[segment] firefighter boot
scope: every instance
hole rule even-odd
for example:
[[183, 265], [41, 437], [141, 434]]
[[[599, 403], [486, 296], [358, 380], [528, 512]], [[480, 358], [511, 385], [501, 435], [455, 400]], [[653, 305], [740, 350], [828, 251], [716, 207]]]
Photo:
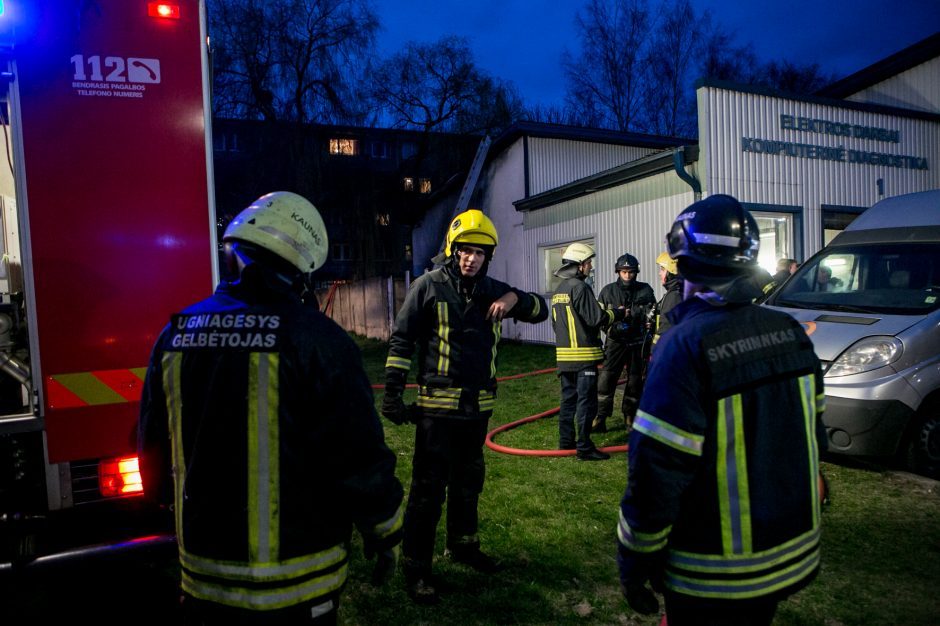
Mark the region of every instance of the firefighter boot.
[[481, 551], [478, 543], [469, 543], [467, 544], [458, 544], [449, 548], [447, 551], [452, 559], [456, 562], [462, 563], [479, 572], [489, 574], [493, 574], [501, 571], [506, 568], [503, 564]]
[[606, 417], [598, 415], [599, 416], [595, 417], [592, 423], [592, 433], [607, 433]]
[[424, 605], [433, 605], [438, 603], [440, 599], [436, 588], [432, 579], [429, 567], [416, 565], [405, 560], [403, 566], [407, 593], [414, 603]]

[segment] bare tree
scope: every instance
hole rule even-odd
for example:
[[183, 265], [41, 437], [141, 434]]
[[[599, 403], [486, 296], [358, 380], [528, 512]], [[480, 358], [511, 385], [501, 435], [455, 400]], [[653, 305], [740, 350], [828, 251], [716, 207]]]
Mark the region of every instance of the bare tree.
[[501, 125], [521, 112], [521, 101], [511, 85], [489, 76], [477, 67], [467, 41], [461, 37], [447, 36], [433, 43], [410, 42], [402, 50], [379, 64], [373, 69], [371, 78], [372, 96], [376, 104], [396, 127], [443, 131], [473, 132]]
[[583, 121], [574, 113], [570, 107], [555, 105], [547, 105], [538, 103], [528, 108], [525, 114], [526, 119], [537, 122], [562, 125], [578, 125]]
[[361, 115], [356, 99], [350, 95], [356, 80], [354, 76], [373, 49], [378, 20], [367, 0], [267, 0], [263, 2], [239, 2], [235, 0], [209, 0], [210, 28], [215, 56], [214, 79], [214, 104], [217, 115], [250, 119], [285, 120], [303, 123], [312, 122], [349, 121]]
[[562, 63], [568, 83], [567, 104], [575, 118], [588, 125], [601, 126], [623, 131], [635, 130], [637, 117], [642, 105], [642, 84], [646, 77], [644, 58], [649, 34], [650, 16], [645, 0], [591, 0], [576, 16], [576, 25], [581, 45], [581, 53], [576, 57], [566, 51], [563, 56]]
[[808, 95], [814, 93], [835, 80], [834, 76], [823, 73], [820, 67], [817, 63], [800, 64], [784, 60], [779, 61], [771, 61], [761, 68], [760, 74], [754, 79], [756, 83], [764, 86], [799, 95]]
[[689, 0], [671, 0], [662, 4], [654, 39], [650, 48], [648, 59], [650, 73], [645, 94], [646, 113], [645, 128], [650, 132], [674, 136], [690, 136], [696, 133], [696, 106], [693, 84], [699, 73], [698, 60], [712, 22], [707, 12], [701, 15], [696, 14]]
[[752, 44], [740, 45], [735, 44], [733, 35], [717, 26], [706, 37], [703, 45], [700, 77], [740, 83], [753, 83], [760, 71], [760, 65]]

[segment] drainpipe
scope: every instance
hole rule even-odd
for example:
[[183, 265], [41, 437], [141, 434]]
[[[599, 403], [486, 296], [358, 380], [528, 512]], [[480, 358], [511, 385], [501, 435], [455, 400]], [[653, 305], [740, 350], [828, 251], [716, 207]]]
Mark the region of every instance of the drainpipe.
[[673, 148], [673, 153], [674, 169], [678, 176], [692, 188], [694, 196], [694, 201], [699, 201], [702, 196], [701, 185], [699, 181], [685, 170], [685, 147]]

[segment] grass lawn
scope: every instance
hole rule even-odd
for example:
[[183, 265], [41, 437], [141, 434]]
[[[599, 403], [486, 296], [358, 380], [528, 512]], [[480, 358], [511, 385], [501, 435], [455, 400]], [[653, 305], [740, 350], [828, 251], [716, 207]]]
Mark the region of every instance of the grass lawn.
[[[570, 458], [508, 456], [486, 449], [487, 479], [480, 503], [481, 537], [484, 550], [503, 559], [510, 567], [496, 576], [484, 576], [443, 557], [443, 522], [439, 528], [435, 572], [443, 581], [443, 601], [436, 607], [415, 607], [405, 593], [400, 572], [384, 588], [374, 589], [368, 582], [372, 564], [363, 560], [358, 544], [354, 552], [351, 575], [342, 603], [341, 618], [343, 624], [593, 624], [658, 625], [660, 617], [643, 617], [633, 613], [620, 596], [615, 556], [617, 510], [626, 480], [625, 454], [617, 454], [608, 462], [583, 463]], [[823, 515], [823, 564], [818, 580], [779, 607], [775, 625], [927, 625], [940, 623], [940, 502], [936, 482], [898, 472], [860, 467], [853, 463], [823, 463], [834, 499]], [[558, 406], [559, 386], [556, 376], [549, 374], [502, 382], [491, 428]], [[500, 349], [500, 377], [554, 366], [553, 347], [509, 344]], [[553, 448], [557, 442], [557, 420], [553, 416], [498, 435], [498, 443], [519, 448]], [[410, 481], [414, 426], [395, 426], [383, 420], [388, 445], [398, 456], [398, 475], [407, 491]], [[387, 344], [359, 339], [365, 364], [372, 382], [383, 383]], [[599, 446], [626, 443], [623, 429], [594, 437]], [[383, 392], [377, 391], [376, 402], [379, 407]]]

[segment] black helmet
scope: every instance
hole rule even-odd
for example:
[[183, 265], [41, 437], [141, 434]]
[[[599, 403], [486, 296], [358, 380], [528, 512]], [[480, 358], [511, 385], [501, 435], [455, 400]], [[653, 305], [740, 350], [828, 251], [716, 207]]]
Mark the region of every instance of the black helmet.
[[760, 243], [758, 226], [751, 214], [734, 198], [728, 195], [717, 194], [692, 204], [676, 218], [666, 238], [667, 248], [671, 258], [676, 259], [680, 273], [686, 279], [707, 285], [729, 281], [751, 270], [756, 263]]
[[615, 268], [615, 272], [628, 269], [633, 270], [639, 273], [639, 264], [637, 258], [628, 253], [625, 253], [616, 260]]

